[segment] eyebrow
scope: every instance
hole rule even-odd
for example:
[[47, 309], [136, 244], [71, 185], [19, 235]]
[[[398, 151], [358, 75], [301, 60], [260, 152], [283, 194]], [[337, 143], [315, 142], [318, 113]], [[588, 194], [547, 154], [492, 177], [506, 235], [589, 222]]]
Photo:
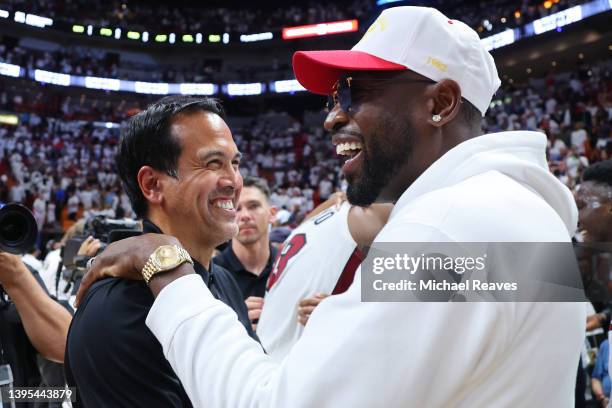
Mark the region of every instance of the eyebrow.
[[[222, 156], [220, 157], [226, 157], [225, 153], [221, 150], [211, 150], [206, 152], [206, 153], [202, 155], [198, 155], [199, 160], [204, 161], [202, 162], [209, 160], [210, 158]], [[242, 159], [242, 154], [239, 152], [237, 152], [232, 159], [233, 160], [238, 159]]]

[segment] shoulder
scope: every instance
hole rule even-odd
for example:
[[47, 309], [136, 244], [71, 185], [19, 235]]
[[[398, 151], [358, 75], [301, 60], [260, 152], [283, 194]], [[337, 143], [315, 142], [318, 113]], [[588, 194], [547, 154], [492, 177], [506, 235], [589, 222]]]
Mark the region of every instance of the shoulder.
[[221, 264], [215, 263], [213, 273], [213, 277], [215, 284], [222, 288], [224, 293], [231, 298], [242, 299], [242, 293], [238, 284], [233, 274]]
[[141, 282], [110, 278], [96, 283], [90, 288], [74, 317], [69, 332], [68, 347], [75, 345], [77, 350], [81, 348], [86, 341], [93, 352], [98, 344], [107, 347], [110, 341], [120, 343], [127, 340], [139, 343], [146, 339], [147, 334], [151, 335], [145, 324], [146, 316], [153, 302], [153, 297], [145, 284]]
[[[568, 232], [561, 218], [549, 204], [537, 194], [513, 179], [496, 171], [491, 171], [467, 179], [455, 185], [430, 192], [405, 204], [392, 215], [387, 226], [382, 230], [388, 232], [393, 229], [403, 230], [413, 224], [426, 225], [433, 231], [440, 231], [452, 240], [467, 242], [476, 240], [503, 241], [520, 241], [545, 240], [556, 241], [569, 239]], [[541, 228], [533, 228], [536, 224]]]

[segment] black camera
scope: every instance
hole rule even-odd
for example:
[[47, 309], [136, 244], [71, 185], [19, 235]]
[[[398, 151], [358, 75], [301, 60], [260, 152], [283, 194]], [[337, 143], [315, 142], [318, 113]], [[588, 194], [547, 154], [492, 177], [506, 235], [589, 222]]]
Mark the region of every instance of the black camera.
[[30, 210], [26, 207], [17, 203], [12, 203], [6, 204], [0, 203], [0, 251], [16, 254], [24, 254], [28, 252], [32, 249], [36, 242], [38, 234], [38, 229], [36, 221]]

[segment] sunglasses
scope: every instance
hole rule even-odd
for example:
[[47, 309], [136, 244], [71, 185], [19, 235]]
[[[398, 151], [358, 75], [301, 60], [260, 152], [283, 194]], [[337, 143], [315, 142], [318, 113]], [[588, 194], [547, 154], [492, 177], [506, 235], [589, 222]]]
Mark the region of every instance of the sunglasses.
[[416, 83], [435, 83], [435, 81], [424, 79], [396, 78], [357, 78], [349, 76], [343, 76], [335, 83], [332, 89], [332, 93], [328, 95], [328, 99], [326, 107], [328, 112], [332, 110], [339, 103], [341, 108], [345, 113], [351, 111], [351, 106], [354, 99], [354, 94], [357, 88], [351, 85], [355, 82], [373, 82], [379, 84], [384, 84], [393, 82]]

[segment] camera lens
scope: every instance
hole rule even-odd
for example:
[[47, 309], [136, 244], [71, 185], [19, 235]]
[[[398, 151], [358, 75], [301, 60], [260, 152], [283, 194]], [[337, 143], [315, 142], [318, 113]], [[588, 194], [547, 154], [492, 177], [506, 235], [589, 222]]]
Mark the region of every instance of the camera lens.
[[31, 212], [25, 206], [18, 204], [12, 204], [2, 205], [0, 202], [0, 251], [3, 251], [15, 254], [21, 254], [29, 252], [36, 242], [38, 231], [36, 222]]

